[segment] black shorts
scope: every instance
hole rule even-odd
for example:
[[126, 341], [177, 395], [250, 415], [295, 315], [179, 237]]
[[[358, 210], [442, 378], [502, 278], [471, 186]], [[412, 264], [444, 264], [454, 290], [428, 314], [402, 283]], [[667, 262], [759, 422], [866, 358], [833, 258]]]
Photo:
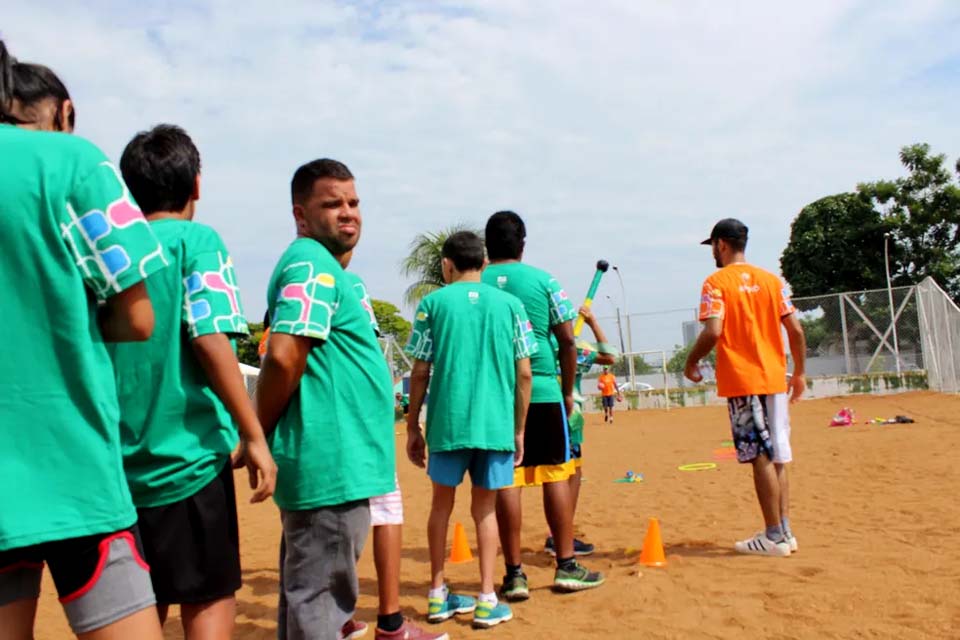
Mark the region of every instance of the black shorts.
[[609, 395], [611, 396], [602, 396], [602, 406], [605, 408], [613, 408], [614, 406], [615, 396]]
[[547, 403], [530, 403], [525, 427], [524, 444], [524, 456], [520, 466], [529, 467], [564, 464], [570, 460], [570, 442], [568, 426], [562, 402], [551, 402]]
[[153, 587], [159, 605], [209, 602], [233, 595], [241, 586], [238, 525], [232, 466], [228, 462], [218, 476], [196, 494], [174, 503], [157, 507], [138, 509], [139, 524], [146, 559], [152, 570]]

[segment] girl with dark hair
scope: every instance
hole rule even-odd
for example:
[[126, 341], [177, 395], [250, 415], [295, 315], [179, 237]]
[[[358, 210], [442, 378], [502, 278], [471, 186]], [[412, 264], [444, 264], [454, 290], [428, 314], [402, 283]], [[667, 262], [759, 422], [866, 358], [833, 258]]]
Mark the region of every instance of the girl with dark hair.
[[0, 288], [9, 338], [0, 344], [0, 460], [0, 626], [4, 638], [31, 639], [44, 562], [49, 567], [72, 629], [82, 640], [161, 639], [149, 569], [140, 556], [135, 512], [121, 464], [117, 396], [106, 342], [147, 340], [154, 326], [153, 309], [142, 280], [167, 265], [167, 259], [116, 170], [99, 149], [83, 139], [62, 133], [72, 131], [75, 115], [67, 89], [49, 68], [14, 61], [0, 40]]

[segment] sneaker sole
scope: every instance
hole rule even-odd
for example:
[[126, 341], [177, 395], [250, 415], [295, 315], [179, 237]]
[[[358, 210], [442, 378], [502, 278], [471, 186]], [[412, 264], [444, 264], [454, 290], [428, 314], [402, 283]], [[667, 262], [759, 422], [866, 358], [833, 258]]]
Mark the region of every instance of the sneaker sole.
[[450, 619], [455, 615], [463, 613], [471, 613], [476, 609], [475, 605], [471, 607], [463, 607], [445, 612], [441, 614], [436, 614], [432, 615], [428, 614], [427, 621], [431, 623], [439, 623]]
[[788, 545], [785, 550], [778, 547], [774, 547], [767, 551], [753, 550], [746, 547], [739, 547], [735, 546], [735, 551], [744, 555], [752, 555], [770, 557], [788, 557], [792, 554]]
[[[574, 551], [574, 556], [579, 557], [588, 556], [594, 554], [596, 550], [594, 549], [589, 551]], [[552, 557], [556, 557], [556, 553], [555, 549], [545, 548], [544, 547], [544, 551]]]
[[493, 627], [503, 622], [511, 621], [513, 618], [512, 612], [506, 616], [494, 619], [473, 619], [473, 628], [484, 628], [484, 629]]
[[571, 580], [555, 580], [553, 584], [554, 591], [570, 593], [587, 590], [598, 587], [604, 583], [606, 579], [600, 579], [599, 581], [593, 582], [586, 582]]
[[520, 602], [528, 600], [530, 597], [529, 590], [525, 591], [518, 591], [509, 593], [501, 592], [502, 597], [509, 602]]

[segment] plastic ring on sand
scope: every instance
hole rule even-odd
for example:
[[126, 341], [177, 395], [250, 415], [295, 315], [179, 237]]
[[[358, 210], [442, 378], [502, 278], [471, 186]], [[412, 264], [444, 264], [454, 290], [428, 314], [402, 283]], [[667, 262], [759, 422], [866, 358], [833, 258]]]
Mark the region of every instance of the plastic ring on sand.
[[691, 471], [697, 471], [717, 469], [717, 464], [713, 462], [700, 462], [698, 463], [694, 463], [682, 465], [678, 466], [678, 470], [690, 472]]

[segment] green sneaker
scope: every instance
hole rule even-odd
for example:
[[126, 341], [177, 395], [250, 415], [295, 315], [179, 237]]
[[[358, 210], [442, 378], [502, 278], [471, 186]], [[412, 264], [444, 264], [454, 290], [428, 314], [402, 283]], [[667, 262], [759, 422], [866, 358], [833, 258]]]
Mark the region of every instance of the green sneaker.
[[474, 611], [473, 626], [476, 628], [489, 628], [501, 623], [509, 621], [513, 618], [512, 613], [508, 605], [502, 603], [492, 604], [478, 599], [476, 611]]
[[471, 597], [453, 593], [448, 591], [445, 599], [435, 598], [428, 598], [428, 611], [427, 620], [431, 623], [438, 623], [448, 619], [459, 613], [472, 613], [476, 608], [476, 601]]
[[500, 596], [510, 602], [517, 602], [529, 599], [530, 595], [526, 575], [522, 573], [516, 576], [504, 576], [503, 584], [500, 590]]
[[600, 586], [605, 581], [601, 572], [592, 572], [579, 563], [574, 562], [573, 567], [567, 570], [558, 567], [555, 573], [554, 584], [554, 590], [565, 592], [574, 592], [594, 588]]

